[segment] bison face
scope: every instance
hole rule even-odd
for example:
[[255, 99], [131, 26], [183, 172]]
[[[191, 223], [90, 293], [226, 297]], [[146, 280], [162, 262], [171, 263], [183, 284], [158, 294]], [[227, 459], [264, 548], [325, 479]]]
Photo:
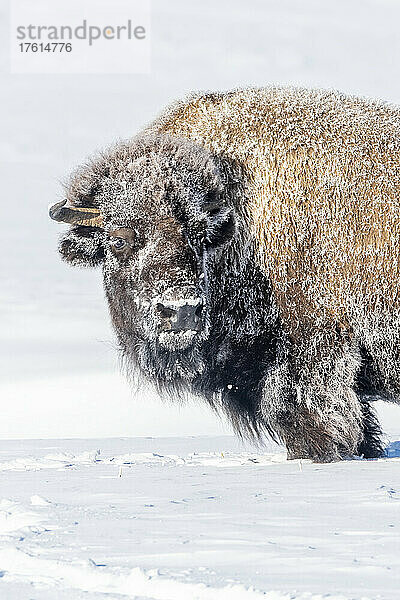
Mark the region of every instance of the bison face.
[[[105, 290], [111, 316], [123, 353], [144, 372], [160, 381], [177, 377], [190, 379], [202, 370], [202, 350], [212, 331], [212, 309], [208, 288], [214, 267], [221, 259], [225, 246], [235, 232], [233, 210], [226, 202], [221, 174], [211, 154], [199, 146], [183, 140], [159, 135], [139, 139], [130, 144], [123, 144], [77, 172], [67, 190], [69, 205], [81, 210], [80, 221], [61, 241], [60, 250], [64, 259], [74, 264], [103, 264]], [[97, 207], [96, 219], [101, 218], [101, 226], [93, 227], [92, 222], [82, 225], [82, 215], [91, 206]]]

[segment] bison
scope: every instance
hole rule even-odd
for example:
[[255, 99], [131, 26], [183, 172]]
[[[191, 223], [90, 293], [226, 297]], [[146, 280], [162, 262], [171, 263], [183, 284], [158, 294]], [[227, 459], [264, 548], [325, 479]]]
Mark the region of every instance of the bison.
[[179, 398], [189, 393], [205, 399], [215, 410], [226, 413], [239, 435], [262, 439], [266, 434], [286, 445], [289, 458], [310, 458], [321, 463], [356, 455], [372, 458], [382, 455], [382, 433], [371, 402], [377, 398], [400, 402], [400, 109], [384, 103], [347, 96], [337, 92], [272, 86], [266, 88], [195, 94], [170, 106], [137, 136], [98, 155], [74, 172], [66, 188], [66, 199], [50, 208], [50, 217], [73, 226], [60, 240], [59, 250], [63, 259], [73, 265], [94, 267], [101, 264], [112, 323], [129, 374], [155, 385], [160, 393]]

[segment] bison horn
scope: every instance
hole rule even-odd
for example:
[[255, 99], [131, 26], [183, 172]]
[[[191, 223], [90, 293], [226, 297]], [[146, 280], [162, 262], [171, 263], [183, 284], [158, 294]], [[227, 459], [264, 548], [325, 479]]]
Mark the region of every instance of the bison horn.
[[49, 213], [50, 218], [58, 222], [63, 222], [75, 225], [78, 225], [94, 227], [103, 227], [103, 218], [99, 209], [90, 207], [77, 207], [65, 206], [67, 199], [50, 206]]

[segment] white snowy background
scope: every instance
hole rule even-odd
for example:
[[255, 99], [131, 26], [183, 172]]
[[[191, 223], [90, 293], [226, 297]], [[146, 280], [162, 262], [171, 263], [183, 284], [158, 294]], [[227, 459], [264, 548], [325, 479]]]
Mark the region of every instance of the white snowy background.
[[62, 198], [60, 180], [88, 155], [120, 138], [130, 137], [168, 102], [192, 90], [284, 83], [332, 88], [400, 103], [400, 2], [396, 0], [195, 0], [153, 0], [151, 75], [130, 75], [7, 75], [7, 0], [0, 0], [0, 133], [1, 228], [0, 277], [0, 591], [0, 600], [100, 598], [127, 598], [173, 600], [253, 600], [397, 598], [400, 576], [400, 443], [400, 407], [378, 407], [390, 443], [389, 458], [377, 461], [354, 461], [331, 465], [286, 462], [283, 449], [272, 445], [262, 450], [243, 446], [230, 435], [230, 427], [197, 403], [173, 407], [146, 393], [133, 396], [119, 373], [99, 273], [69, 269], [60, 262], [55, 249], [62, 228], [47, 218], [47, 205]]

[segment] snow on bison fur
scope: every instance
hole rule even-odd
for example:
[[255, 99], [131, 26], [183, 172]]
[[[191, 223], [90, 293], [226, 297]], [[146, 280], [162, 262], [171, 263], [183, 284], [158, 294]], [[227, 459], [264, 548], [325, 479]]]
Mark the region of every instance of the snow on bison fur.
[[335, 460], [355, 454], [373, 458], [382, 454], [381, 431], [370, 402], [377, 397], [396, 402], [400, 401], [400, 109], [383, 103], [317, 90], [269, 87], [220, 93], [196, 94], [170, 107], [136, 137], [104, 152], [77, 170], [67, 186], [66, 200], [51, 207], [51, 218], [73, 225], [60, 242], [60, 255], [72, 265], [103, 266], [105, 290], [115, 331], [130, 374], [156, 385], [161, 393], [179, 397], [190, 392], [207, 400], [214, 409], [225, 411], [240, 435], [271, 436], [286, 443], [289, 458], [308, 457], [321, 462]]

